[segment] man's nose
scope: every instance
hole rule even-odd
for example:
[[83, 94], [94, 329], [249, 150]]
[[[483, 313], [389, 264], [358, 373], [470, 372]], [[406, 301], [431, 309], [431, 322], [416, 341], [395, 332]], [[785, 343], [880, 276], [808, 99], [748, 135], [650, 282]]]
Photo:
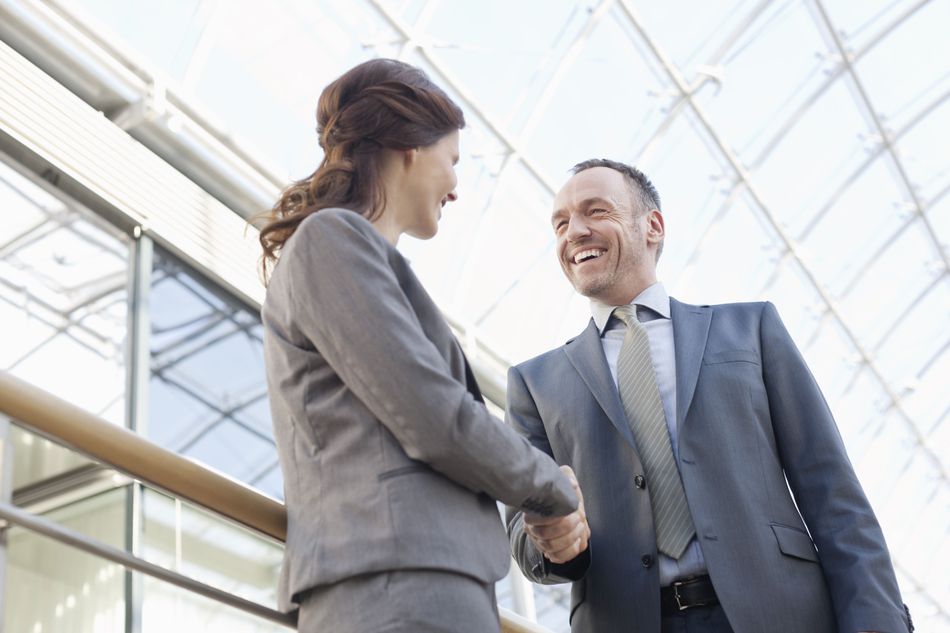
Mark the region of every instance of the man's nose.
[[574, 216], [569, 219], [566, 237], [570, 241], [574, 241], [590, 235], [590, 230], [583, 218], [579, 216]]

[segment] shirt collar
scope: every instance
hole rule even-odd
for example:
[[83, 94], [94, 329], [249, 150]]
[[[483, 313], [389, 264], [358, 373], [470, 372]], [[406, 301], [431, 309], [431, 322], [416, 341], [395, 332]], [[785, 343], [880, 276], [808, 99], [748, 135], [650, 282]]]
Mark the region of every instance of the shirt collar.
[[[669, 297], [661, 282], [657, 282], [642, 291], [630, 304], [649, 308], [663, 318], [669, 319], [671, 314]], [[590, 299], [591, 314], [601, 336], [604, 332], [612, 313], [616, 306], [607, 305], [595, 299]]]

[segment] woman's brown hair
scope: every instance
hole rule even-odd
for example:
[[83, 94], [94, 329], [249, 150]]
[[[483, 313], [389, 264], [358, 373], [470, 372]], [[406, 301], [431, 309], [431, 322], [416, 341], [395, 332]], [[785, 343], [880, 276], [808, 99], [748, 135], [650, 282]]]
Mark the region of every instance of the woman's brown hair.
[[432, 145], [450, 132], [463, 128], [465, 123], [462, 111], [422, 70], [399, 61], [388, 59], [374, 59], [355, 66], [326, 87], [319, 98], [317, 110], [317, 131], [324, 158], [313, 174], [288, 186], [269, 212], [263, 215], [259, 239], [263, 249], [262, 272], [265, 281], [283, 246], [306, 216], [325, 208], [342, 207], [359, 213], [371, 221], [377, 218], [385, 206], [385, 196], [380, 178], [380, 156], [383, 149], [403, 150]]

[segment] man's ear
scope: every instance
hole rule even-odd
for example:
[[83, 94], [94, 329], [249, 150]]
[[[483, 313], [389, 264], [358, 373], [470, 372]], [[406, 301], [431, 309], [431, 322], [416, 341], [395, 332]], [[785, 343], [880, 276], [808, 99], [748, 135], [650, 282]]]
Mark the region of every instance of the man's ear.
[[648, 229], [647, 227], [648, 238], [653, 242], [662, 242], [665, 237], [665, 227], [663, 215], [659, 210], [653, 208], [647, 215], [647, 219]]

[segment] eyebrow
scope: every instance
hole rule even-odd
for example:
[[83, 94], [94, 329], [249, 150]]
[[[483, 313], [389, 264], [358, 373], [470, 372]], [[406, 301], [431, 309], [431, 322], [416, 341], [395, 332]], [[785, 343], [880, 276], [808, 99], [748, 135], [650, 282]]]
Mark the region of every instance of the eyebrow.
[[[586, 208], [593, 205], [598, 204], [606, 205], [615, 208], [616, 204], [605, 198], [597, 196], [591, 196], [580, 201], [579, 206], [582, 208]], [[561, 208], [555, 210], [551, 217], [552, 222], [559, 217], [567, 213], [567, 209]]]

